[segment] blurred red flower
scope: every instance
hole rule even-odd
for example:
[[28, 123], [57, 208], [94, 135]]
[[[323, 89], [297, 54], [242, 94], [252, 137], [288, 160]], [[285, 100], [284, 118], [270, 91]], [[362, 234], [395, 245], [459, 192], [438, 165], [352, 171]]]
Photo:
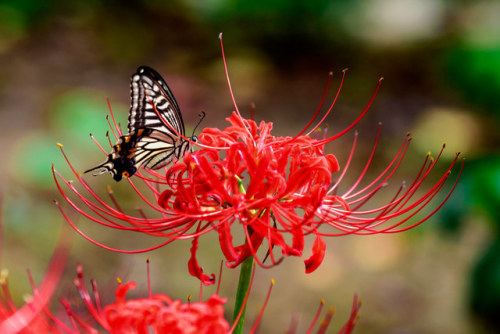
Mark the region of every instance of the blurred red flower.
[[116, 292], [117, 302], [106, 306], [103, 311], [110, 329], [110, 333], [146, 333], [152, 330], [156, 333], [184, 333], [188, 334], [203, 333], [227, 333], [229, 329], [229, 324], [224, 318], [224, 310], [223, 306], [226, 300], [216, 295], [212, 295], [209, 299], [204, 302], [183, 303], [179, 300], [173, 300], [168, 296], [164, 294], [160, 294], [154, 295], [149, 298], [145, 298], [125, 301], [125, 297], [128, 290], [136, 286], [134, 282], [130, 282], [119, 286]]
[[[102, 305], [96, 281], [91, 280], [92, 292], [87, 291], [81, 264], [77, 266], [77, 276], [74, 281], [87, 312], [80, 307], [75, 311], [69, 301], [64, 298], [60, 300], [65, 312], [52, 312], [46, 305], [53, 297], [54, 289], [58, 284], [68, 250], [57, 250], [40, 288], [33, 287], [33, 295], [23, 307], [17, 309], [10, 295], [6, 275], [2, 275], [0, 282], [2, 293], [0, 297], [0, 332], [5, 334], [30, 333], [76, 334], [82, 332], [95, 334], [104, 332], [118, 334], [165, 333], [181, 334], [214, 333], [229, 334], [233, 332], [235, 324], [231, 327], [229, 323], [224, 317], [224, 307], [227, 300], [219, 296], [218, 292], [204, 301], [197, 302], [174, 300], [166, 294], [151, 294], [146, 298], [126, 299], [128, 292], [137, 287], [135, 282], [120, 283], [115, 291], [116, 301], [107, 305]], [[350, 316], [338, 334], [348, 334], [353, 330], [358, 320], [361, 304], [356, 295], [353, 300]], [[318, 333], [324, 333], [328, 328], [334, 313], [333, 308], [330, 308], [318, 326]], [[258, 317], [249, 333], [253, 333], [257, 330], [269, 298], [274, 281], [272, 282], [266, 299]], [[315, 316], [309, 327], [309, 333], [316, 325], [324, 305], [322, 300]], [[296, 333], [297, 323], [294, 318], [288, 333]], [[244, 303], [248, 300], [248, 291]]]
[[[126, 296], [130, 289], [136, 289], [136, 283], [132, 281], [119, 285], [115, 292], [116, 302], [101, 307], [99, 298], [92, 299], [85, 286], [81, 266], [78, 266], [78, 276], [75, 283], [86, 306], [97, 322], [109, 333], [174, 333], [183, 334], [206, 333], [229, 333], [229, 324], [224, 318], [224, 306], [226, 299], [213, 295], [205, 301], [183, 303], [179, 300], [172, 300], [167, 294], [157, 294], [151, 295], [147, 298], [141, 298], [126, 300]], [[72, 314], [73, 319], [84, 329], [88, 331], [89, 325], [81, 318]], [[94, 296], [97, 295], [96, 283], [92, 281]], [[69, 311], [69, 303], [64, 302]]]
[[69, 252], [69, 245], [63, 241], [67, 234], [61, 234], [61, 238], [57, 248], [54, 252], [43, 280], [38, 286], [36, 286], [29, 270], [28, 273], [29, 280], [32, 287], [33, 293], [25, 302], [22, 306], [17, 307], [11, 295], [9, 287], [8, 270], [2, 269], [0, 276], [0, 333], [10, 334], [17, 333], [21, 334], [38, 333], [61, 333], [55, 324], [45, 312], [50, 301], [58, 285], [64, 269]]

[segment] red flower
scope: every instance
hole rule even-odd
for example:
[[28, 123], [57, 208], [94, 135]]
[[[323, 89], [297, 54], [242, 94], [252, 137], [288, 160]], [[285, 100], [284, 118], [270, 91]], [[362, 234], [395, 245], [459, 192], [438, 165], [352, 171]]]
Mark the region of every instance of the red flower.
[[[427, 156], [418, 175], [409, 185], [402, 186], [389, 203], [376, 208], [362, 209], [372, 197], [383, 188], [399, 167], [410, 142], [410, 136], [406, 139], [397, 153], [381, 174], [366, 186], [358, 188], [373, 157], [373, 152], [360, 176], [344, 194], [338, 194], [337, 189], [349, 166], [357, 139], [356, 135], [350, 157], [341, 172], [335, 155], [324, 153], [324, 145], [337, 137], [318, 139], [302, 135], [294, 137], [275, 137], [271, 135], [272, 124], [244, 119], [235, 112], [228, 120], [232, 125], [223, 130], [207, 128], [199, 136], [202, 149], [187, 155], [169, 169], [165, 176], [149, 171], [154, 177], [138, 174], [140, 180], [146, 184], [157, 199], [157, 204], [148, 200], [145, 194], [139, 192], [132, 179], [127, 179], [147, 205], [156, 209], [163, 216], [155, 219], [125, 214], [119, 207], [106, 204], [75, 171], [75, 175], [92, 197], [88, 199], [54, 170], [54, 176], [61, 193], [73, 207], [92, 221], [114, 228], [144, 233], [164, 239], [160, 244], [145, 251], [162, 246], [178, 239], [193, 238], [192, 258], [189, 263], [190, 272], [209, 284], [214, 278], [203, 274], [196, 260], [197, 239], [213, 229], [219, 234], [220, 246], [231, 268], [236, 266], [249, 256], [255, 256], [260, 246], [268, 251], [271, 262], [268, 266], [257, 258], [262, 267], [277, 265], [285, 256], [302, 256], [305, 236], [311, 235], [315, 238], [311, 256], [305, 260], [306, 272], [313, 272], [322, 261], [325, 253], [324, 237], [354, 234], [394, 233], [412, 228], [430, 217], [448, 198], [451, 192], [428, 215], [409, 224], [404, 224], [430, 202], [443, 186], [457, 160], [458, 155], [438, 181], [423, 195], [415, 196], [441, 156], [441, 152], [435, 160]], [[57, 174], [85, 205], [99, 217], [92, 216], [67, 196], [56, 176]], [[235, 226], [241, 226], [246, 236], [246, 242], [234, 245], [232, 234]], [[281, 248], [281, 258], [276, 258], [273, 248]], [[169, 188], [159, 192], [158, 187], [168, 183]], [[85, 235], [89, 240], [105, 248], [112, 249], [95, 241]], [[64, 215], [78, 232], [83, 233]], [[113, 203], [117, 202], [109, 191]]]
[[[53, 287], [57, 286], [64, 263], [53, 263], [47, 274], [46, 281], [40, 290], [34, 287], [34, 296], [21, 308], [16, 308], [10, 296], [5, 275], [2, 276], [0, 282], [3, 293], [0, 297], [0, 333], [61, 333], [72, 334], [81, 333], [82, 329], [86, 333], [101, 333], [100, 326], [108, 333], [124, 334], [159, 333], [188, 334], [202, 333], [219, 334], [230, 333], [230, 326], [224, 318], [224, 305], [227, 300], [214, 294], [206, 301], [183, 303], [178, 300], [172, 300], [168, 295], [162, 294], [153, 295], [148, 298], [125, 300], [127, 292], [136, 286], [135, 281], [119, 285], [116, 291], [116, 302], [102, 307], [97, 290], [95, 281], [92, 281], [94, 299], [89, 294], [84, 283], [82, 268], [78, 265], [78, 277], [74, 280], [81, 297], [98, 326], [73, 312], [68, 301], [62, 298], [61, 302], [65, 307], [70, 323], [53, 315], [45, 305], [53, 295]], [[48, 284], [52, 290], [47, 290]], [[54, 260], [61, 260], [59, 256]]]
[[[104, 332], [114, 334], [170, 333], [177, 334], [219, 333], [228, 334], [233, 332], [235, 324], [231, 327], [224, 317], [224, 307], [227, 300], [215, 293], [205, 301], [183, 303], [179, 300], [172, 300], [167, 294], [154, 294], [146, 298], [126, 299], [127, 293], [137, 285], [132, 281], [119, 285], [115, 291], [116, 302], [102, 306], [96, 282], [91, 279], [92, 293], [87, 290], [81, 265], [77, 266], [77, 276], [74, 282], [91, 317], [80, 315], [73, 311], [71, 304], [65, 299], [60, 299], [66, 313], [52, 313], [45, 305], [52, 297], [54, 287], [58, 284], [67, 251], [58, 250], [55, 254], [40, 290], [33, 286], [33, 297], [21, 309], [15, 306], [10, 296], [6, 276], [2, 275], [0, 282], [2, 293], [0, 297], [0, 332], [8, 334], [13, 333], [34, 333], [75, 334], [84, 332], [95, 334]], [[350, 334], [359, 318], [358, 314], [361, 304], [355, 295], [350, 316], [338, 334]], [[318, 333], [324, 333], [328, 327], [333, 316], [333, 309], [330, 308], [318, 326]], [[262, 309], [249, 333], [254, 333], [259, 326], [274, 283], [272, 282]], [[309, 328], [309, 333], [316, 326], [325, 302], [322, 301]], [[288, 333], [296, 333], [296, 319], [294, 319]], [[248, 300], [249, 290], [245, 298], [244, 303]]]
[[[175, 215], [187, 217], [193, 220], [210, 222], [210, 228], [217, 229], [222, 250], [231, 267], [236, 266], [249, 256], [255, 254], [264, 240], [268, 241], [266, 246], [268, 250], [273, 264], [278, 263], [272, 251], [272, 247], [280, 247], [284, 256], [301, 256], [305, 234], [317, 234], [318, 223], [314, 219], [322, 209], [325, 200], [329, 200], [331, 206], [346, 206], [341, 197], [327, 194], [332, 181], [332, 174], [340, 169], [334, 154], [324, 154], [322, 144], [308, 136], [301, 136], [294, 138], [272, 137], [271, 132], [272, 124], [261, 122], [259, 126], [253, 121], [241, 118], [236, 113], [227, 119], [232, 125], [223, 131], [216, 129], [205, 129], [199, 137], [201, 145], [208, 147], [187, 155], [170, 169], [167, 175], [171, 189], [163, 191], [158, 202], [161, 207]], [[236, 221], [240, 223], [245, 232], [247, 243], [234, 247], [232, 240], [231, 227]], [[324, 256], [324, 243], [318, 237], [314, 249], [314, 258], [307, 260], [307, 272], [314, 270], [320, 257]], [[290, 244], [285, 241], [286, 234], [290, 234], [293, 240]], [[215, 149], [211, 147], [222, 147], [227, 149]]]
[[[120, 334], [161, 333], [186, 334], [197, 333], [229, 334], [233, 332], [235, 324], [231, 327], [224, 317], [224, 306], [227, 300], [219, 296], [218, 292], [205, 301], [183, 303], [179, 300], [172, 300], [168, 295], [162, 294], [151, 295], [147, 298], [142, 298], [126, 300], [126, 296], [130, 289], [135, 289], [136, 285], [133, 281], [119, 285], [115, 293], [117, 301], [104, 307], [101, 304], [95, 281], [91, 280], [94, 299], [86, 288], [83, 278], [82, 266], [78, 266], [75, 282], [81, 297], [92, 316], [106, 332]], [[90, 324], [72, 312], [69, 302], [62, 300], [73, 325], [72, 329], [66, 328], [64, 333], [77, 333], [80, 328], [91, 333], [97, 333], [96, 327]], [[351, 313], [349, 318], [338, 334], [347, 334], [352, 332], [358, 319], [361, 303], [355, 294], [353, 301]], [[328, 327], [333, 316], [334, 310], [330, 308], [319, 325], [318, 333], [324, 333]], [[253, 333], [257, 329], [268, 302], [274, 281], [272, 281], [264, 304], [258, 317], [249, 333]], [[324, 305], [323, 299], [310, 326], [309, 333], [315, 327]], [[295, 333], [294, 322], [288, 333]], [[244, 302], [248, 299], [249, 289]], [[253, 272], [250, 280], [253, 281]]]
[[[293, 137], [276, 137], [271, 134], [272, 124], [242, 118], [235, 103], [235, 112], [227, 119], [231, 126], [224, 129], [205, 128], [199, 136], [200, 150], [187, 154], [163, 174], [149, 170], [138, 172], [136, 180], [145, 184], [155, 200], [139, 191], [132, 178], [127, 180], [146, 205], [156, 210], [160, 215], [156, 218], [147, 218], [140, 212], [136, 215], [125, 214], [109, 190], [113, 205], [109, 205], [95, 193], [70, 164], [76, 177], [90, 194], [89, 199], [54, 170], [54, 178], [61, 193], [73, 208], [94, 222], [118, 229], [144, 233], [161, 238], [160, 244], [151, 248], [134, 251], [119, 250], [103, 245], [81, 232], [63, 212], [69, 223], [83, 236], [99, 246], [122, 252], [138, 252], [151, 250], [179, 239], [193, 239], [192, 256], [189, 265], [189, 272], [207, 284], [213, 283], [214, 275], [203, 274], [196, 258], [198, 237], [213, 230], [219, 235], [220, 246], [229, 267], [235, 267], [252, 255], [262, 267], [274, 266], [288, 256], [302, 256], [305, 237], [311, 235], [314, 239], [310, 257], [305, 260], [306, 273], [313, 272], [321, 263], [325, 254], [325, 237], [355, 234], [395, 233], [409, 229], [423, 222], [439, 209], [450, 195], [458, 179], [448, 194], [426, 216], [410, 221], [415, 215], [430, 203], [443, 186], [458, 158], [458, 154], [440, 179], [421, 194], [424, 182], [436, 165], [441, 153], [434, 159], [427, 155], [419, 172], [412, 182], [402, 185], [386, 205], [366, 208], [372, 197], [382, 189], [400, 166], [411, 139], [408, 135], [393, 158], [376, 178], [364, 186], [360, 186], [372, 161], [379, 136], [378, 131], [370, 157], [360, 175], [348, 190], [339, 195], [339, 186], [351, 163], [358, 135], [354, 137], [351, 153], [341, 170], [335, 155], [325, 153], [325, 145], [343, 135], [361, 119], [372, 104], [381, 82], [363, 112], [349, 127], [334, 136], [320, 138], [315, 131], [332, 109], [344, 80], [345, 72], [335, 99], [324, 116], [313, 129], [306, 133], [318, 115], [326, 96], [326, 90], [316, 114], [301, 132]], [[67, 195], [59, 182], [59, 178], [66, 184], [83, 204], [78, 204]], [[246, 236], [244, 243], [235, 244], [232, 233], [239, 228]], [[261, 247], [271, 263], [267, 264], [256, 254]], [[278, 257], [275, 253], [278, 248], [282, 254]], [[116, 134], [121, 135], [120, 129], [116, 126]]]
[[106, 306], [103, 311], [109, 325], [111, 333], [146, 333], [152, 330], [156, 333], [227, 333], [229, 329], [229, 323], [223, 318], [224, 310], [223, 306], [226, 300], [216, 295], [212, 295], [207, 301], [184, 304], [179, 300], [171, 300], [169, 296], [162, 294], [154, 295], [148, 298], [125, 301], [125, 296], [130, 288], [135, 288], [135, 282], [130, 282], [120, 286], [116, 292], [117, 302]]
[[63, 242], [65, 234], [62, 234], [59, 245], [52, 256], [49, 266], [42, 282], [39, 286], [35, 286], [31, 273], [28, 270], [28, 275], [33, 290], [33, 294], [21, 307], [17, 307], [12, 299], [9, 288], [8, 279], [8, 271], [3, 269], [0, 278], [0, 333], [4, 333], [8, 334], [13, 333], [25, 334], [32, 333], [61, 333], [52, 319], [52, 317], [46, 313], [48, 304], [58, 284], [63, 272], [69, 251], [68, 245]]
[[[119, 285], [116, 291], [116, 302], [102, 308], [97, 297], [93, 303], [85, 285], [80, 265], [78, 271], [78, 277], [75, 281], [81, 297], [96, 321], [109, 333], [151, 333], [176, 333], [180, 334], [203, 333], [229, 333], [229, 324], [224, 318], [224, 305], [227, 300], [216, 295], [212, 295], [206, 302], [197, 302], [183, 303], [179, 300], [172, 300], [168, 295], [162, 294], [151, 295], [147, 298], [142, 298], [127, 300], [125, 298], [130, 289], [135, 289], [136, 285], [133, 281]], [[88, 330], [88, 325], [79, 317], [71, 315], [81, 327]], [[98, 294], [93, 280], [94, 295]]]

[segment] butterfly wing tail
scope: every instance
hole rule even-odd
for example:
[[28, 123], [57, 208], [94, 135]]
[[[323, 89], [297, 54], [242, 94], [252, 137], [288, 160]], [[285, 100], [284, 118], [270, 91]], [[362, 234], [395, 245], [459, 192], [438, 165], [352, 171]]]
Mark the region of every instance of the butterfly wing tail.
[[109, 167], [107, 167], [105, 163], [104, 163], [92, 168], [87, 170], [83, 173], [88, 173], [93, 171], [97, 171], [91, 174], [94, 176], [95, 176], [103, 174], [110, 171]]
[[94, 176], [100, 175], [107, 172], [112, 172], [112, 170], [109, 165], [110, 165], [110, 161], [108, 160], [103, 163], [97, 166], [87, 170], [83, 173], [87, 173], [95, 171], [97, 171], [91, 174]]

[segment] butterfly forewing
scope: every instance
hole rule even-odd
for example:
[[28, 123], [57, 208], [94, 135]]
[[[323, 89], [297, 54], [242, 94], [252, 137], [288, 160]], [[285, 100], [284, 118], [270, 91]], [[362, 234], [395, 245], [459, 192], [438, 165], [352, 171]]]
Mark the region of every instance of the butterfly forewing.
[[132, 76], [131, 83], [131, 105], [128, 128], [130, 134], [138, 129], [144, 128], [153, 129], [177, 136], [176, 132], [181, 135], [185, 135], [183, 120], [177, 103], [173, 95], [165, 82], [157, 72], [150, 68], [142, 66], [138, 69], [137, 73]]

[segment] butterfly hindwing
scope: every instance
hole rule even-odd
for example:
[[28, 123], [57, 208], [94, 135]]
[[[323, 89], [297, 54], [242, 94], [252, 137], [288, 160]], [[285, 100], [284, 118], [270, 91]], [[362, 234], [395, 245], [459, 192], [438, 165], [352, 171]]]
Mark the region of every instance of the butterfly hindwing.
[[176, 147], [182, 146], [182, 141], [180, 144], [175, 138], [168, 134], [160, 131], [148, 129], [148, 133], [141, 138], [136, 145], [136, 151], [134, 155], [135, 162], [139, 165], [143, 165], [147, 168], [152, 169], [158, 169], [170, 163], [175, 158], [179, 156], [175, 155]]
[[172, 93], [163, 78], [154, 70], [142, 65], [131, 78], [131, 103], [128, 121], [128, 134], [120, 137], [106, 161], [98, 166], [86, 171], [87, 172], [98, 170], [94, 175], [110, 172], [115, 180], [119, 181], [124, 177], [132, 176], [140, 166], [150, 169], [158, 169], [166, 166], [174, 160], [178, 159], [191, 149], [191, 144], [178, 135], [185, 135], [184, 123], [177, 103]]

